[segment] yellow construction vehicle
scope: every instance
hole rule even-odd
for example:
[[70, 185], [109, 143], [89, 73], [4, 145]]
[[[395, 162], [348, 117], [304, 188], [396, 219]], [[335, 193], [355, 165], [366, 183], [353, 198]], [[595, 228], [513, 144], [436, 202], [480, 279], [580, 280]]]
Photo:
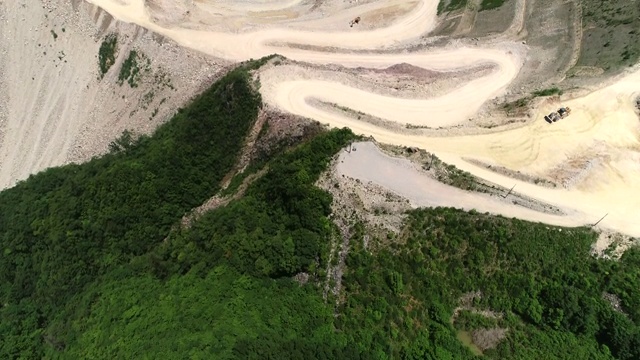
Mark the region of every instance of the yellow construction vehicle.
[[555, 122], [566, 117], [571, 113], [571, 109], [568, 107], [561, 107], [556, 111], [549, 114], [544, 117], [545, 121], [549, 123]]

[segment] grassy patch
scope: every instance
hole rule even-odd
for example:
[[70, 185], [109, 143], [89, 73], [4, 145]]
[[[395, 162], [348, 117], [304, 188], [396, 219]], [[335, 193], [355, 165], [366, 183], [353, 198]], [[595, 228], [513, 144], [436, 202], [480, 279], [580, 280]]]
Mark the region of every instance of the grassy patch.
[[530, 96], [526, 96], [521, 98], [514, 101], [509, 102], [502, 104], [502, 109], [510, 116], [522, 116], [526, 112], [527, 108], [532, 100], [537, 97], [540, 97], [556, 95], [563, 95], [563, 90], [557, 87], [549, 88], [532, 92]]
[[480, 7], [480, 11], [486, 10], [490, 10], [495, 9], [500, 7], [504, 4], [506, 0], [482, 0]]
[[511, 102], [506, 103], [502, 105], [503, 110], [506, 112], [508, 116], [517, 116], [522, 114], [526, 111], [529, 104], [532, 98], [532, 97], [528, 96], [516, 100]]
[[539, 97], [556, 95], [562, 95], [563, 93], [564, 92], [560, 89], [556, 87], [551, 87], [553, 88], [549, 88], [542, 90], [535, 91], [531, 94], [535, 97]]
[[129, 85], [133, 88], [137, 87], [140, 76], [140, 69], [138, 61], [139, 55], [135, 50], [131, 50], [128, 57], [123, 63], [119, 74], [118, 81], [119, 85], [122, 85], [124, 81], [127, 81]]
[[111, 34], [106, 36], [101, 45], [99, 51], [99, 58], [100, 78], [103, 78], [104, 76], [114, 64], [117, 50], [117, 35]]
[[440, 0], [438, 7], [437, 13], [439, 15], [445, 12], [450, 12], [456, 10], [461, 9], [467, 5], [468, 0]]
[[582, 0], [583, 18], [583, 35], [581, 53], [577, 66], [596, 66], [608, 71], [614, 71], [637, 63], [640, 58], [640, 14], [640, 4], [636, 1], [616, 1]]
[[452, 186], [465, 190], [469, 190], [471, 191], [478, 190], [476, 181], [472, 174], [457, 168], [454, 165], [442, 163], [438, 158], [433, 158], [433, 165], [436, 170], [436, 176], [439, 181]]

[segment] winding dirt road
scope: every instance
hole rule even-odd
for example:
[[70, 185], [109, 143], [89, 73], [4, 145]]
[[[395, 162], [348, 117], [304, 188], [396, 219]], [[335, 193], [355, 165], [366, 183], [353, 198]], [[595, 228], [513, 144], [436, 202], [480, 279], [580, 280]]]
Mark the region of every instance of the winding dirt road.
[[[406, 63], [432, 70], [445, 71], [492, 63], [495, 69], [489, 75], [473, 80], [443, 96], [421, 100], [396, 98], [374, 94], [333, 81], [290, 79], [262, 79], [265, 100], [286, 111], [338, 127], [349, 126], [354, 132], [374, 136], [377, 141], [408, 146], [418, 146], [434, 153], [444, 161], [485, 179], [508, 188], [516, 184], [518, 193], [555, 205], [569, 214], [563, 224], [583, 225], [593, 223], [607, 213], [607, 218], [599, 226], [640, 237], [640, 181], [640, 148], [638, 120], [632, 105], [632, 99], [640, 89], [640, 70], [628, 75], [612, 85], [581, 98], [565, 102], [574, 110], [569, 118], [550, 125], [541, 119], [544, 114], [555, 109], [551, 106], [542, 107], [533, 122], [519, 128], [482, 135], [447, 137], [430, 137], [401, 134], [367, 123], [316, 108], [306, 101], [311, 98], [339, 104], [377, 117], [406, 124], [435, 127], [455, 125], [467, 121], [486, 101], [501, 95], [518, 74], [524, 58], [515, 43], [496, 41], [493, 47], [481, 48], [457, 47], [398, 54], [348, 53], [354, 50], [379, 50], [412, 42], [434, 29], [437, 24], [437, 1], [422, 0], [407, 14], [389, 26], [368, 31], [329, 32], [299, 30], [289, 27], [273, 28], [243, 33], [228, 33], [182, 28], [178, 26], [164, 27], [153, 22], [143, 0], [86, 0], [102, 8], [121, 21], [132, 22], [168, 37], [180, 44], [221, 58], [239, 61], [277, 53], [294, 60], [318, 64], [337, 64], [347, 67], [385, 68], [398, 63]], [[600, 160], [589, 162], [578, 186], [561, 189], [550, 189], [504, 176], [467, 162], [464, 158], [473, 158], [530, 174], [543, 176], [562, 167], [566, 160], [590, 155]], [[260, 2], [260, 9], [281, 9], [295, 5], [298, 1]], [[335, 49], [331, 52], [305, 50], [280, 44], [294, 44]], [[227, 10], [246, 11], [248, 6], [226, 4]], [[508, 207], [498, 211], [494, 205], [493, 211], [510, 217], [513, 210]], [[527, 219], [544, 222], [548, 216], [543, 214], [537, 217], [528, 213]], [[596, 157], [605, 152], [607, 157]]]

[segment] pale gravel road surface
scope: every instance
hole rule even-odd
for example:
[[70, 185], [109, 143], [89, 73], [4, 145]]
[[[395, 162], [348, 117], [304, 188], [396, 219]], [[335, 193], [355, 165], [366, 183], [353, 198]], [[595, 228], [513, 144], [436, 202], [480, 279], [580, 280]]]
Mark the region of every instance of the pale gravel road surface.
[[341, 152], [336, 166], [337, 176], [346, 176], [381, 186], [409, 200], [413, 207], [453, 207], [469, 211], [473, 209], [482, 213], [488, 212], [497, 215], [502, 215], [509, 218], [514, 217], [535, 222], [541, 222], [561, 226], [584, 226], [588, 218], [576, 211], [564, 216], [544, 213], [510, 203], [509, 199], [502, 201], [486, 194], [469, 192], [440, 182], [420, 170], [417, 165], [406, 159], [393, 157], [383, 153], [374, 143], [367, 141], [352, 144], [355, 151], [349, 152], [345, 151]]

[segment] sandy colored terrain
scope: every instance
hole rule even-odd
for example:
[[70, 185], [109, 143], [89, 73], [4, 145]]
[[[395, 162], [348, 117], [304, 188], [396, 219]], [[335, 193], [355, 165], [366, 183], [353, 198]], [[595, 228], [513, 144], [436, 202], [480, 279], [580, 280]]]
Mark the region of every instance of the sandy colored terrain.
[[[199, 92], [222, 73], [224, 61], [214, 62], [207, 56], [179, 46], [132, 24], [118, 23], [107, 13], [87, 3], [57, 0], [40, 2], [9, 1], [0, 2], [0, 137], [0, 189], [10, 186], [34, 173], [51, 166], [84, 161], [107, 151], [109, 143], [127, 129], [137, 134], [149, 133], [168, 118], [191, 97]], [[120, 66], [131, 50], [135, 50], [151, 60], [149, 70], [142, 75], [137, 88], [117, 84]], [[116, 63], [100, 81], [97, 56], [102, 39], [107, 32], [119, 34], [119, 47]]]
[[488, 212], [505, 216], [563, 226], [580, 226], [585, 224], [584, 214], [579, 214], [575, 212], [562, 216], [535, 211], [526, 207], [514, 205], [510, 198], [504, 199], [486, 194], [471, 193], [439, 182], [427, 174], [414, 163], [406, 159], [391, 157], [383, 153], [371, 142], [361, 142], [352, 144], [356, 151], [346, 152], [341, 152], [337, 166], [337, 176], [345, 176], [374, 184], [390, 190], [399, 195], [409, 200], [413, 207], [428, 207], [449, 206], [467, 210], [475, 209], [479, 212]]
[[[336, 103], [358, 111], [362, 111], [374, 116], [402, 123], [408, 123], [413, 125], [434, 127], [455, 125], [472, 117], [488, 98], [501, 92], [516, 75], [519, 67], [516, 57], [505, 54], [501, 49], [486, 49], [478, 51], [467, 47], [420, 54], [381, 55], [337, 55], [336, 62], [344, 63], [340, 57], [351, 58], [347, 61], [359, 61], [368, 64], [364, 66], [381, 68], [402, 62], [435, 70], [442, 70], [451, 68], [450, 56], [462, 59], [457, 66], [474, 66], [485, 63], [493, 63], [499, 66], [487, 76], [472, 80], [446, 94], [428, 99], [406, 99], [380, 95], [350, 87], [337, 82], [317, 79], [309, 80], [292, 79], [286, 73], [281, 74], [290, 78], [261, 78], [265, 86], [273, 84], [264, 95], [271, 101], [278, 104], [285, 110], [297, 114], [314, 118], [322, 122], [331, 122], [331, 119], [323, 119], [317, 112], [312, 116], [305, 104], [305, 99], [312, 97], [328, 102]], [[459, 103], [464, 98], [464, 107]], [[289, 96], [296, 93], [295, 99]]]
[[[490, 65], [481, 66], [457, 71], [455, 70], [443, 72], [426, 70], [422, 68], [406, 64], [400, 64], [384, 69], [350, 68], [335, 65], [331, 66], [323, 66], [287, 61], [281, 61], [276, 64], [268, 64], [261, 70], [260, 79], [266, 85], [273, 85], [280, 82], [275, 79], [281, 78], [283, 73], [289, 78], [295, 78], [301, 80], [311, 80], [320, 78], [329, 82], [340, 83], [350, 88], [354, 88], [386, 97], [421, 100], [432, 97], [444, 95], [465, 85], [469, 81], [489, 75], [495, 69]], [[266, 94], [275, 89], [265, 90]]]
[[[491, 70], [458, 83], [441, 92], [425, 93], [423, 97], [398, 97], [387, 91], [373, 91], [370, 86], [323, 75], [321, 71], [311, 73], [285, 66], [272, 66], [259, 75], [264, 98], [271, 106], [337, 127], [349, 126], [357, 133], [372, 135], [380, 142], [419, 147], [435, 153], [442, 160], [507, 189], [516, 184], [520, 194], [558, 206], [566, 216], [559, 217], [484, 199], [481, 195], [462, 193], [449, 189], [429, 190], [439, 185], [419, 186], [420, 178], [407, 175], [401, 188], [414, 189], [408, 197], [425, 204], [451, 204], [463, 207], [483, 206], [492, 212], [563, 225], [589, 224], [608, 214], [601, 227], [640, 237], [640, 222], [636, 216], [640, 198], [634, 196], [640, 189], [640, 154], [638, 120], [632, 103], [639, 90], [640, 70], [630, 71], [603, 88], [573, 99], [543, 101], [528, 122], [507, 127], [498, 126], [482, 134], [450, 133], [447, 128], [473, 123], [488, 103], [496, 103], [514, 95], [510, 87], [522, 71], [535, 75], [534, 64], [543, 60], [540, 54], [529, 54], [527, 44], [522, 44], [528, 1], [518, 1], [512, 11], [511, 24], [504, 33], [473, 41], [454, 40], [436, 48], [420, 47], [438, 25], [437, 2], [424, 0], [403, 4], [395, 0], [309, 3], [293, 0], [250, 2], [188, 2], [164, 0], [88, 0], [122, 21], [136, 24], [173, 40], [182, 46], [231, 61], [238, 61], [278, 53], [296, 61], [319, 65], [336, 65], [348, 68], [384, 69], [397, 64], [404, 63], [444, 74], [489, 65]], [[417, 127], [444, 128], [440, 136], [394, 130], [314, 105], [332, 103], [376, 118]], [[467, 160], [476, 160], [561, 184], [559, 188], [548, 188], [493, 172], [485, 166], [474, 165]], [[373, 165], [357, 175], [396, 190], [398, 185], [392, 173], [382, 176]], [[570, 117], [548, 125], [541, 117], [562, 104], [574, 109]], [[355, 15], [367, 20], [351, 29], [347, 21]], [[462, 24], [459, 31], [469, 31], [469, 24]], [[559, 29], [568, 34], [572, 29]], [[394, 51], [404, 48], [412, 51]]]

